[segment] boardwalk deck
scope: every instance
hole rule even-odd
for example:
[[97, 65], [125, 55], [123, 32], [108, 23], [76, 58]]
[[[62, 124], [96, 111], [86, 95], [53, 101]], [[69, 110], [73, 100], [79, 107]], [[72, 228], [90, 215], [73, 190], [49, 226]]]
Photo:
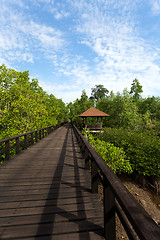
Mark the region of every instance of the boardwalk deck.
[[42, 140], [21, 153], [9, 161], [0, 166], [0, 239], [14, 239], [37, 240], [84, 239], [103, 239], [103, 209], [97, 194], [92, 194], [90, 188], [90, 173], [84, 169], [84, 163], [72, 128], [69, 123], [53, 132]]

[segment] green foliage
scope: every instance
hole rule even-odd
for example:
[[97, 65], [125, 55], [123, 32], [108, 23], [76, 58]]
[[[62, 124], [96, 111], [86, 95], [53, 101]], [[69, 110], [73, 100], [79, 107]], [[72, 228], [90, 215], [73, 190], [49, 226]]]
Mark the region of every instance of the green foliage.
[[132, 97], [130, 95], [126, 94], [123, 97], [123, 110], [119, 115], [120, 122], [120, 126], [122, 127], [136, 131], [140, 128], [142, 128], [143, 122], [143, 118], [141, 114], [139, 114], [138, 109], [138, 108], [135, 102], [132, 102]]
[[130, 94], [133, 94], [133, 99], [134, 101], [138, 101], [140, 98], [140, 94], [143, 92], [142, 87], [139, 82], [138, 79], [135, 78], [133, 81], [131, 89]]
[[104, 97], [110, 92], [105, 88], [104, 87], [104, 86], [100, 84], [101, 85], [95, 85], [95, 87], [91, 89], [91, 95], [90, 99], [93, 100], [97, 101], [98, 103], [99, 99], [105, 98]]
[[147, 112], [151, 113], [150, 114], [150, 118], [153, 120], [160, 120], [160, 97], [153, 97], [155, 96], [151, 97], [145, 98], [138, 102], [138, 106], [139, 110], [140, 113], [145, 114]]
[[[126, 89], [124, 89], [122, 94], [118, 91], [115, 95], [112, 90], [109, 95], [107, 95], [108, 91], [105, 93], [103, 85], [97, 85], [92, 89], [92, 93], [91, 98], [88, 98], [85, 91], [83, 91], [80, 99], [76, 99], [75, 103], [70, 103], [68, 106], [70, 110], [70, 118], [78, 127], [82, 128], [83, 124], [83, 120], [77, 116], [92, 106], [94, 106], [94, 102], [96, 102], [96, 108], [110, 115], [109, 117], [103, 118], [103, 126], [120, 128], [122, 127], [129, 130], [136, 131], [152, 130], [158, 134], [160, 133], [160, 97], [152, 97], [144, 98], [140, 97], [140, 93], [142, 93], [142, 87], [137, 79], [134, 79], [131, 88], [130, 92]], [[88, 125], [90, 122], [94, 123], [95, 119], [87, 118]], [[99, 97], [94, 96], [94, 94], [99, 94]], [[100, 96], [102, 92], [102, 97]]]
[[103, 119], [103, 126], [110, 127], [122, 127], [129, 130], [136, 131], [143, 131], [147, 129], [155, 131], [156, 130], [158, 134], [160, 130], [160, 98], [155, 98], [139, 99], [139, 101], [135, 101], [133, 100], [133, 96], [125, 89], [121, 95], [119, 92], [115, 94], [111, 91], [110, 95], [106, 97], [99, 100], [96, 107], [100, 110], [105, 112], [109, 114], [110, 116], [106, 118]]
[[0, 139], [4, 138], [33, 130], [51, 125], [54, 125], [60, 122], [64, 121], [68, 119], [68, 110], [64, 103], [63, 103], [61, 99], [56, 99], [52, 94], [48, 95], [39, 85], [37, 79], [30, 80], [28, 71], [20, 72], [16, 71], [12, 69], [8, 69], [4, 64], [0, 68], [0, 100]]
[[[118, 92], [115, 95], [112, 90], [109, 95], [106, 95], [96, 101], [96, 108], [110, 115], [109, 117], [103, 119], [103, 126], [107, 127], [104, 131], [100, 136], [99, 140], [112, 144], [117, 147], [124, 150], [125, 153], [131, 164], [134, 171], [144, 175], [151, 176], [160, 176], [160, 138], [157, 136], [160, 136], [160, 97], [153, 97], [143, 98], [139, 95], [143, 92], [142, 87], [137, 79], [134, 79], [131, 88], [130, 92], [125, 88], [122, 94]], [[96, 147], [97, 142], [94, 138], [89, 135], [88, 138], [92, 145]], [[104, 149], [103, 142], [101, 144], [97, 149], [100, 153], [102, 152], [101, 145]]]
[[121, 129], [111, 128], [105, 128], [103, 134], [102, 132], [99, 136], [100, 140], [111, 143], [118, 147], [123, 148], [132, 165], [133, 169], [140, 174], [151, 176], [155, 175], [156, 176], [160, 176], [160, 139], [156, 135], [149, 131], [141, 132], [136, 132], [128, 131], [127, 129], [119, 128]]
[[[128, 173], [128, 174], [133, 172], [129, 159], [127, 159], [126, 155], [123, 149], [119, 147], [114, 146], [113, 144], [99, 139], [95, 140], [92, 134], [90, 132], [88, 135], [88, 140], [93, 147], [94, 147], [96, 151], [104, 160], [107, 164], [113, 171], [115, 173]], [[83, 130], [84, 135], [86, 135], [86, 134]]]

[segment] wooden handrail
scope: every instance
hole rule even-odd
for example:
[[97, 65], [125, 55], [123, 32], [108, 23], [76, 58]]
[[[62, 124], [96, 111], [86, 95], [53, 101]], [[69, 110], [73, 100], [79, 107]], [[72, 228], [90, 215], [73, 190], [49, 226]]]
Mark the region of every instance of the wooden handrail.
[[91, 169], [91, 183], [92, 193], [98, 193], [98, 185], [99, 177], [103, 185], [104, 203], [104, 231], [105, 239], [110, 240], [115, 240], [116, 238], [115, 230], [116, 228], [115, 214], [116, 212], [130, 240], [138, 239], [143, 240], [160, 240], [160, 228], [149, 215], [133, 196], [122, 183], [119, 178], [115, 175], [105, 162], [97, 153], [87, 140], [73, 124], [73, 128], [80, 146], [83, 158], [85, 159], [85, 163], [86, 169]]
[[[15, 154], [17, 154], [20, 152], [20, 148], [25, 149], [26, 149], [31, 145], [32, 145], [36, 142], [37, 142], [43, 138], [51, 132], [57, 128], [63, 125], [65, 123], [60, 123], [62, 124], [58, 124], [55, 126], [51, 126], [43, 128], [25, 133], [10, 137], [3, 139], [0, 140], [0, 144], [5, 144], [3, 148], [0, 151], [0, 156], [3, 154], [5, 154], [5, 160], [9, 160], [10, 158], [10, 153], [11, 149], [15, 148]], [[15, 140], [15, 142], [11, 147], [11, 141], [12, 141]], [[20, 139], [23, 138], [24, 136], [24, 139]], [[22, 146], [23, 144], [23, 148]]]
[[22, 137], [26, 135], [28, 135], [32, 133], [34, 133], [41, 130], [44, 130], [55, 127], [56, 126], [51, 125], [53, 126], [51, 126], [44, 128], [43, 128], [36, 130], [21, 134], [10, 137], [3, 139], [0, 140], [0, 143], [2, 143], [8, 140], [14, 140], [15, 138]]

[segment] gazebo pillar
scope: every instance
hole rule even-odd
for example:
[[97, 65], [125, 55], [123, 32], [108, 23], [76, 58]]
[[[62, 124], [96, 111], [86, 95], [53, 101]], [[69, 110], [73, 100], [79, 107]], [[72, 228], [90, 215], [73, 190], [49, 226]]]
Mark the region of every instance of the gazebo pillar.
[[102, 116], [101, 118], [101, 125], [100, 126], [102, 130]]
[[87, 117], [85, 117], [85, 127], [87, 130]]
[[102, 129], [102, 117], [101, 117], [97, 117], [97, 125], [99, 122], [99, 118], [100, 118], [100, 129]]

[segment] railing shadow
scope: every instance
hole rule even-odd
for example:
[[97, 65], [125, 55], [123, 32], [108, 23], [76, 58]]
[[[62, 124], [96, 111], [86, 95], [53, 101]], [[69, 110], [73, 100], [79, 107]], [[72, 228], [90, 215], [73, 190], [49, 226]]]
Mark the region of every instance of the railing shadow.
[[[58, 195], [60, 187], [62, 175], [64, 162], [66, 150], [68, 136], [69, 132], [69, 128], [68, 127], [67, 131], [62, 148], [62, 149], [56, 169], [52, 179], [52, 182], [50, 188], [45, 204], [42, 214], [41, 213], [41, 218], [39, 224], [35, 238], [37, 236], [43, 235], [43, 225], [46, 211], [46, 208], [48, 208], [48, 202], [51, 198], [52, 194], [52, 186], [54, 183], [55, 179], [58, 180], [59, 180], [56, 185], [57, 186], [55, 194], [57, 196], [54, 200], [54, 205], [56, 200], [56, 204], [58, 200]], [[52, 223], [48, 229], [47, 230], [48, 240], [51, 240], [51, 235], [53, 231], [54, 224], [55, 214], [52, 215], [51, 223]]]
[[[37, 240], [39, 236], [45, 235], [46, 236], [47, 234], [47, 240], [49, 240], [53, 239], [53, 235], [52, 235], [54, 228], [55, 222], [55, 218], [56, 214], [60, 215], [60, 216], [65, 218], [68, 222], [73, 222], [77, 225], [77, 229], [79, 230], [75, 231], [79, 234], [79, 240], [85, 239], [83, 234], [85, 231], [85, 235], [86, 239], [90, 240], [90, 237], [89, 232], [84, 229], [84, 220], [89, 230], [90, 231], [94, 232], [98, 235], [103, 236], [103, 227], [90, 221], [87, 218], [85, 210], [85, 205], [82, 192], [86, 191], [89, 192], [91, 191], [87, 188], [83, 187], [80, 182], [79, 167], [78, 162], [79, 158], [77, 156], [76, 149], [74, 141], [74, 134], [73, 129], [68, 126], [66, 136], [64, 140], [64, 141], [59, 159], [57, 165], [56, 169], [53, 176], [52, 181], [50, 188], [41, 217], [35, 237], [35, 240]], [[76, 207], [77, 209], [75, 213], [73, 212], [76, 210], [71, 211], [67, 211], [63, 209], [62, 210], [60, 206], [57, 206], [58, 202], [58, 198], [60, 189], [60, 184], [65, 184], [71, 187], [71, 188], [75, 187], [76, 203]], [[63, 180], [62, 181], [62, 176], [64, 165], [65, 167], [64, 162], [66, 154], [67, 149], [67, 142], [69, 139], [69, 131], [70, 133], [72, 143], [74, 167], [73, 174], [74, 172], [74, 183], [68, 183]], [[48, 204], [51, 204], [51, 199], [53, 195], [53, 191], [52, 190], [55, 183], [55, 178], [57, 183], [56, 186], [54, 201], [53, 203], [55, 211], [50, 218], [50, 223], [45, 228], [45, 222], [46, 216], [45, 216], [48, 208]], [[73, 233], [73, 229], [69, 229], [69, 233]]]

